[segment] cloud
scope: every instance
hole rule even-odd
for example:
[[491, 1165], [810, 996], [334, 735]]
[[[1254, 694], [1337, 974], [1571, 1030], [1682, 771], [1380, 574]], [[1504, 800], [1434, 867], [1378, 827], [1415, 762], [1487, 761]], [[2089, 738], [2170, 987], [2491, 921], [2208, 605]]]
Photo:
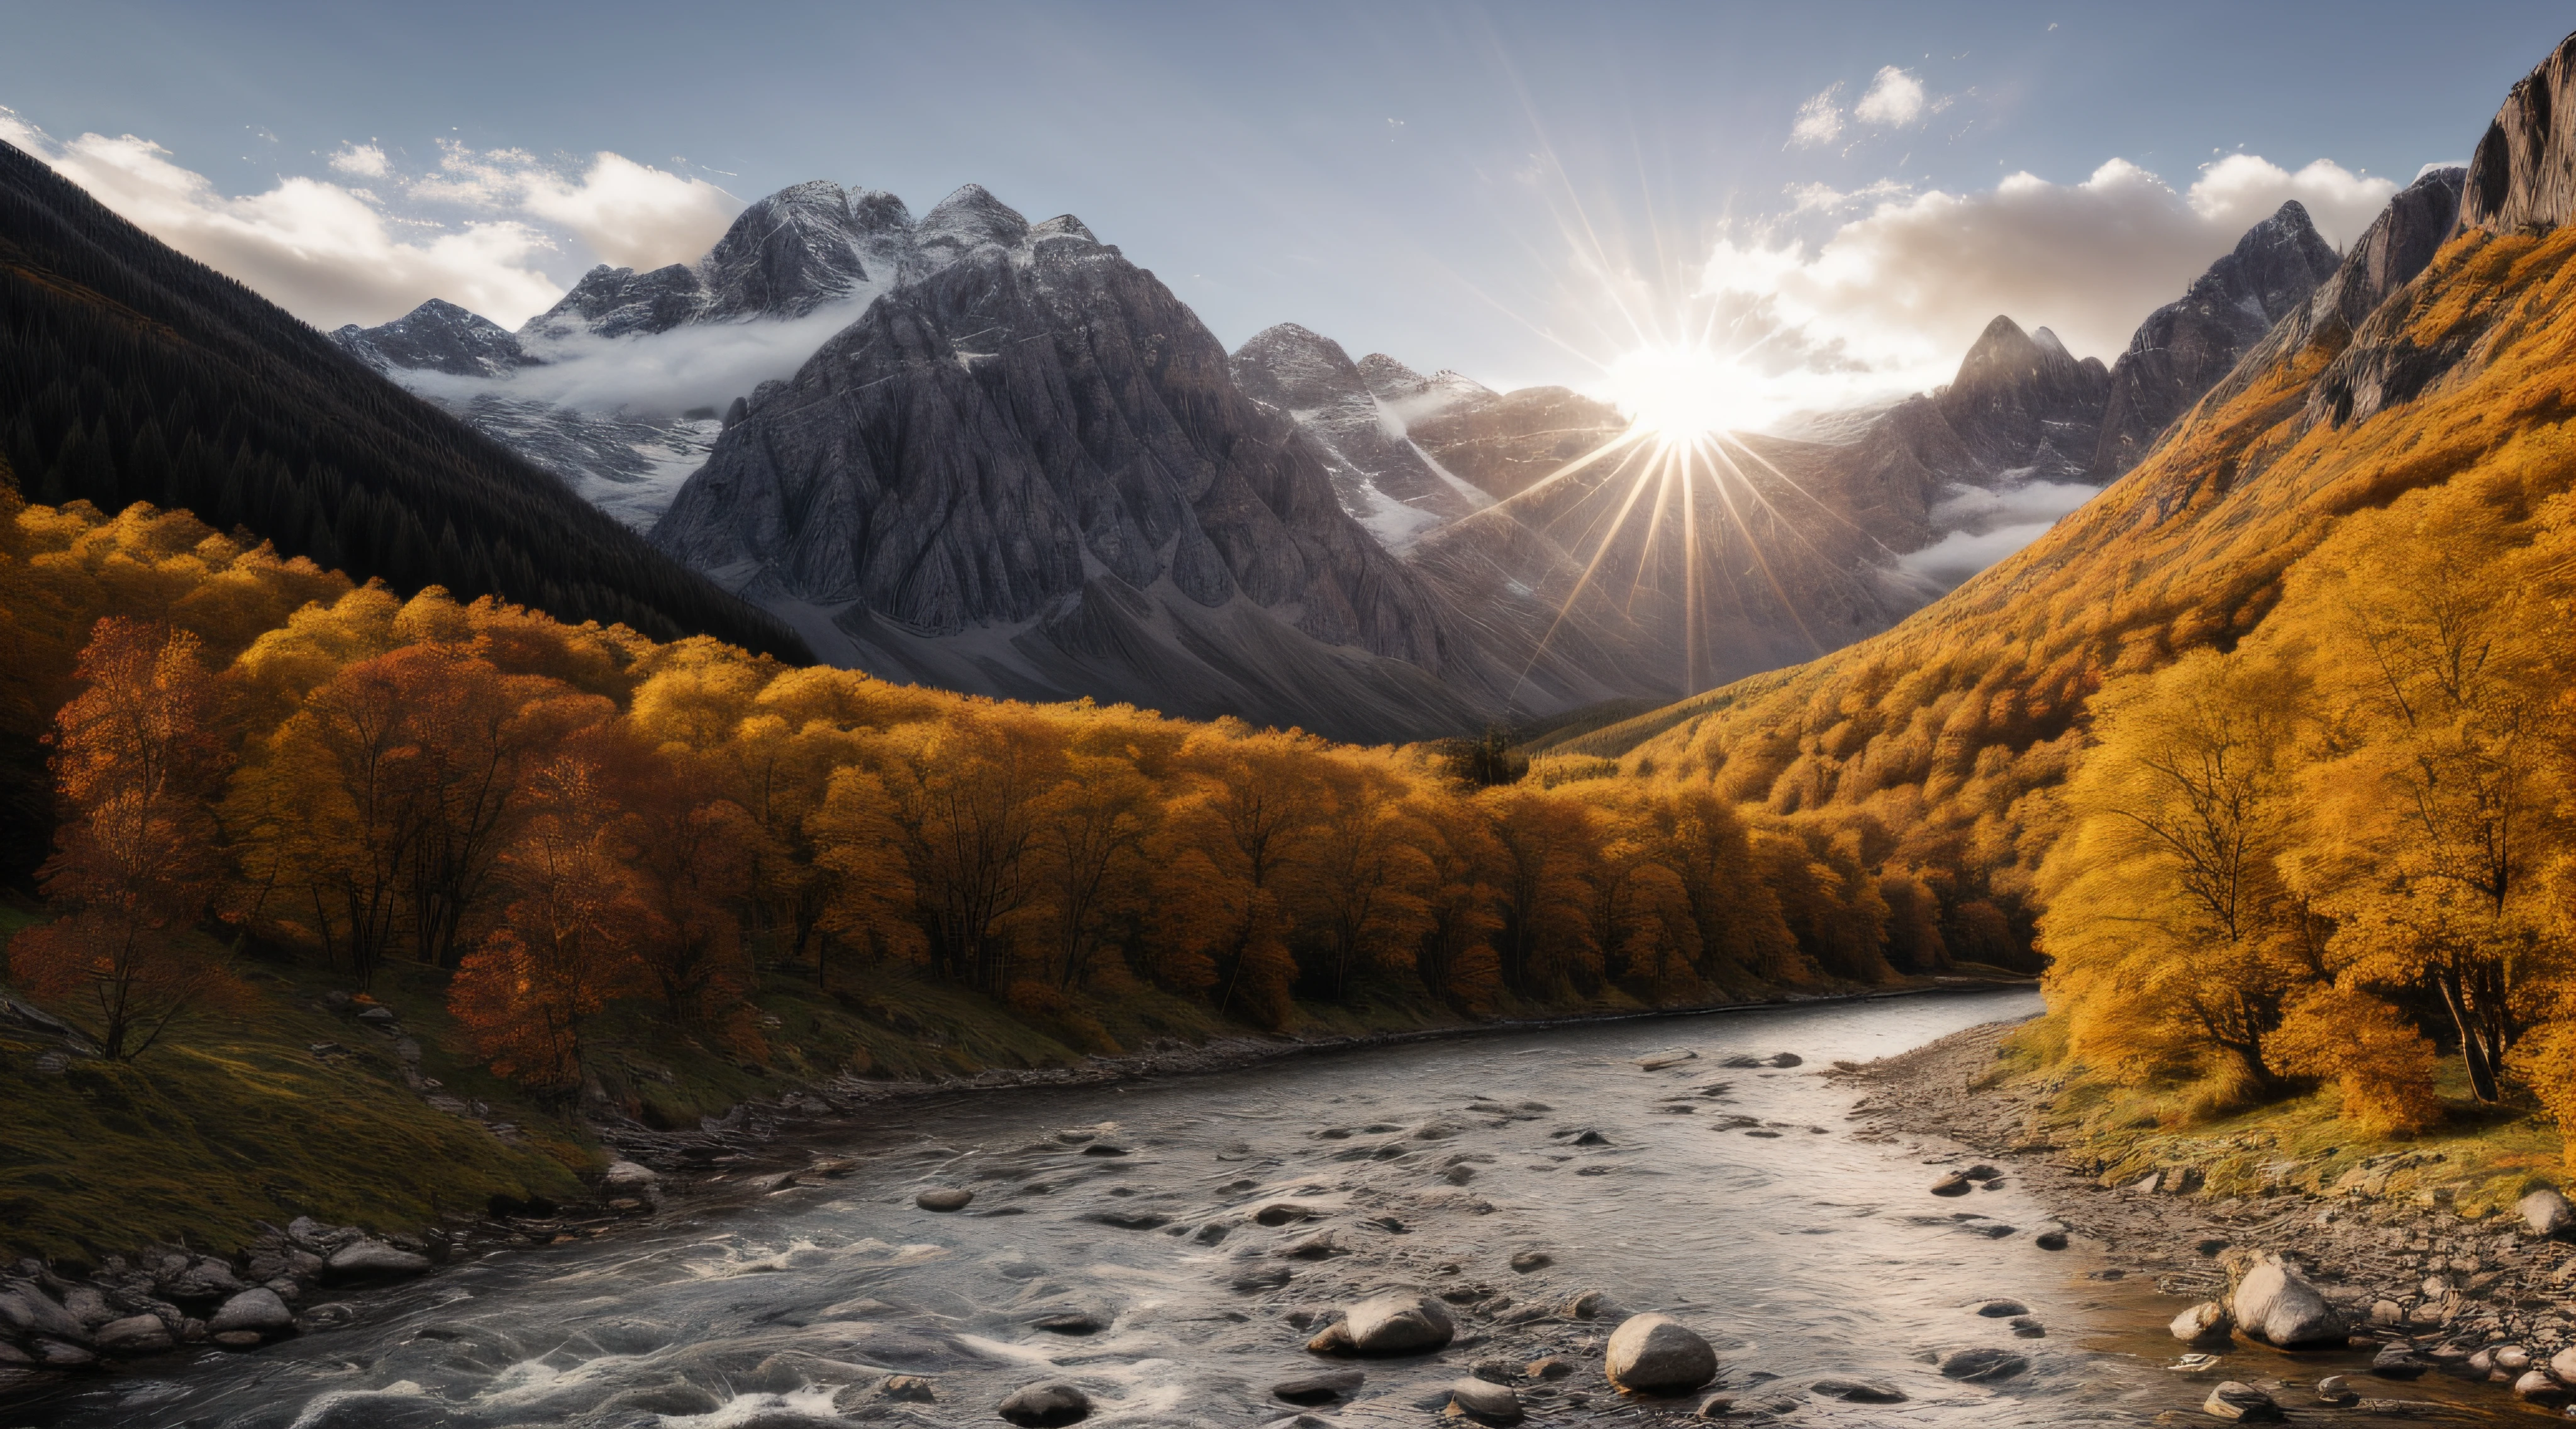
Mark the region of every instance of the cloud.
[[147, 138], [90, 134], [62, 143], [0, 108], [0, 137], [40, 158], [115, 212], [179, 250], [243, 282], [318, 327], [387, 322], [432, 297], [444, 298], [510, 327], [553, 305], [565, 288], [545, 270], [585, 254], [616, 264], [644, 268], [697, 258], [721, 236], [738, 203], [715, 185], [601, 152], [576, 173], [520, 150], [477, 151], [449, 143], [432, 173], [408, 176], [377, 143], [345, 143], [325, 159], [332, 172], [371, 182], [356, 188], [323, 178], [281, 175], [265, 193], [230, 197]]
[[1881, 67], [1853, 111], [1855, 118], [1862, 122], [1893, 128], [1907, 127], [1919, 122], [1926, 111], [1927, 99], [1924, 87], [1916, 77], [1894, 66]]
[[[2293, 173], [2253, 156], [2233, 156], [2210, 166], [2187, 191], [2178, 193], [2154, 174], [2124, 160], [2112, 159], [2079, 184], [2057, 184], [2020, 172], [1988, 191], [1958, 194], [1934, 190], [1888, 198], [1813, 245], [1758, 228], [1730, 230], [1715, 242], [1703, 272], [1704, 292], [1750, 300], [1779, 327], [1781, 346], [1834, 354], [1851, 400], [1946, 382], [1977, 333], [1999, 312], [2029, 327], [2049, 326], [2078, 354], [2115, 357], [2148, 311], [2171, 300], [2248, 228], [2290, 198], [2301, 200], [2328, 241], [2347, 244], [2384, 204], [2395, 185], [2321, 160]], [[1844, 198], [1830, 190], [1792, 190], [1797, 211], [1830, 213]]]
[[1817, 147], [1832, 144], [1840, 135], [1844, 126], [1843, 116], [1837, 101], [1841, 86], [1838, 82], [1800, 104], [1791, 132], [1790, 145], [1800, 147]]
[[406, 193], [415, 200], [484, 210], [520, 212], [562, 227], [609, 264], [643, 269], [697, 259], [720, 238], [741, 205], [716, 185], [639, 164], [613, 152], [599, 152], [576, 181], [526, 151], [515, 149], [479, 151], [451, 142], [444, 144], [438, 171], [410, 183]]
[[536, 266], [553, 245], [546, 235], [522, 223], [502, 219], [430, 234], [398, 233], [386, 216], [348, 188], [311, 178], [282, 178], [268, 192], [238, 198], [221, 195], [204, 176], [181, 167], [158, 145], [132, 135], [110, 138], [92, 133], [61, 145], [9, 114], [0, 114], [0, 138], [36, 155], [112, 210], [179, 250], [245, 283], [316, 326], [383, 321], [438, 295], [505, 322], [516, 322], [552, 304], [563, 290]]
[[353, 143], [346, 143], [329, 157], [328, 162], [333, 170], [363, 178], [384, 178], [392, 172], [390, 161], [382, 148], [374, 144], [360, 145]]
[[570, 230], [609, 263], [641, 270], [696, 259], [720, 240], [741, 205], [723, 190], [702, 180], [655, 169], [610, 152], [600, 152], [576, 184], [541, 170], [530, 178], [523, 203], [527, 212]]

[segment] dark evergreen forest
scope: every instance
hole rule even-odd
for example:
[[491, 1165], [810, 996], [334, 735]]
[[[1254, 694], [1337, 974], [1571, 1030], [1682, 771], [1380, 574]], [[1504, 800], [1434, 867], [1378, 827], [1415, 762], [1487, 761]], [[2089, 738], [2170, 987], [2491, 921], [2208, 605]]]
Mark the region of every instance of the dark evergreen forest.
[[786, 626], [667, 558], [543, 471], [348, 357], [322, 334], [249, 290], [141, 232], [22, 151], [0, 143], [0, 445], [27, 500], [51, 505], [84, 499], [111, 513], [137, 500], [190, 511], [220, 530], [240, 529], [358, 580], [379, 578], [406, 596], [435, 583], [464, 601], [487, 595], [542, 609], [561, 620], [622, 623], [662, 641], [699, 633], [803, 663], [811, 657]]

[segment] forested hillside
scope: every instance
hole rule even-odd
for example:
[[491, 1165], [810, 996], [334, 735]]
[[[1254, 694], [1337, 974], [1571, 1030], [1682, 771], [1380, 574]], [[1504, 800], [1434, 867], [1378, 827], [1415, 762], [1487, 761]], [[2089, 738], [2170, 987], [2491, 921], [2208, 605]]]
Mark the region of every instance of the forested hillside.
[[137, 500], [198, 512], [216, 530], [245, 530], [279, 549], [406, 593], [436, 583], [470, 598], [487, 594], [544, 608], [574, 622], [620, 623], [664, 640], [701, 632], [794, 660], [803, 646], [775, 622], [670, 561], [535, 468], [355, 362], [324, 337], [250, 291], [143, 234], [26, 154], [0, 144], [0, 445], [31, 500], [86, 500], [111, 512]]
[[2576, 652], [2576, 439], [2568, 429], [2576, 354], [2576, 231], [2508, 195], [2545, 192], [2559, 135], [2535, 127], [2576, 73], [2574, 40], [2515, 92], [2456, 199], [2418, 187], [2399, 197], [2308, 306], [2291, 315], [2127, 477], [2048, 535], [1896, 630], [1822, 660], [1562, 742], [1651, 783], [1714, 787], [1749, 810], [1855, 843], [1865, 866], [1917, 875], [1939, 892], [1946, 915], [1981, 904], [2052, 959], [2049, 1050], [2112, 1084], [2182, 1091], [2144, 1119], [2247, 1107], [2324, 1084], [2357, 1132], [2406, 1134], [2505, 1105], [2576, 1115], [2567, 1051], [2576, 1045], [2576, 743], [2568, 735]]

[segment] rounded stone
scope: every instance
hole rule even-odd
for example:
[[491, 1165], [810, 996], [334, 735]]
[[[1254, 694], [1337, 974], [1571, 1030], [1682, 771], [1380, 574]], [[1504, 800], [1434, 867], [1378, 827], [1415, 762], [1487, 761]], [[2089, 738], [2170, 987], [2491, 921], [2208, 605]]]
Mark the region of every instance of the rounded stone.
[[1092, 1404], [1088, 1396], [1077, 1387], [1059, 1380], [1024, 1386], [1001, 1401], [999, 1412], [1002, 1418], [1025, 1429], [1054, 1429], [1079, 1422], [1092, 1414]]
[[207, 1323], [210, 1333], [246, 1331], [267, 1335], [281, 1333], [293, 1328], [293, 1316], [286, 1304], [273, 1290], [262, 1287], [241, 1292], [227, 1299]]
[[973, 1201], [975, 1193], [964, 1188], [954, 1187], [932, 1187], [920, 1191], [915, 1198], [915, 1206], [928, 1211], [946, 1213], [961, 1210]]
[[1938, 1370], [1944, 1377], [1967, 1382], [1992, 1382], [2013, 1378], [2025, 1372], [2029, 1366], [2028, 1358], [2005, 1350], [1987, 1347], [1973, 1347], [1946, 1352], [1938, 1361]]
[[1853, 1403], [1884, 1404], [1903, 1402], [1909, 1397], [1894, 1387], [1879, 1381], [1838, 1379], [1825, 1379], [1814, 1383], [1810, 1388], [1821, 1396]]
[[2167, 1327], [2175, 1339], [2188, 1343], [2225, 1335], [2231, 1323], [2226, 1307], [2217, 1300], [2198, 1302], [2175, 1316]]
[[1482, 1423], [1501, 1425], [1519, 1424], [1525, 1416], [1516, 1393], [1510, 1387], [1475, 1378], [1457, 1380], [1450, 1386], [1450, 1401], [1463, 1415]]
[[1718, 1373], [1714, 1350], [1704, 1338], [1666, 1316], [1650, 1313], [1629, 1317], [1612, 1333], [1605, 1351], [1605, 1372], [1612, 1383], [1621, 1389], [1647, 1394], [1682, 1395], [1706, 1385]]

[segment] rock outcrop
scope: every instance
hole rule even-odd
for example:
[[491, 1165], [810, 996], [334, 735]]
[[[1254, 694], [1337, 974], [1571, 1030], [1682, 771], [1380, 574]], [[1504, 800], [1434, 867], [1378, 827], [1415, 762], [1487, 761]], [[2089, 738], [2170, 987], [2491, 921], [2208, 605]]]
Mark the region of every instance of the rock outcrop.
[[427, 371], [456, 376], [502, 378], [531, 362], [516, 335], [494, 323], [445, 300], [429, 299], [402, 318], [371, 329], [346, 324], [332, 335], [336, 342], [380, 372]]
[[[1231, 355], [1231, 369], [1244, 394], [1294, 420], [1321, 450], [1342, 508], [1391, 550], [1401, 552], [1420, 534], [1492, 504], [1486, 490], [1448, 471], [1411, 438], [1403, 398], [1388, 402], [1375, 388], [1429, 384], [1380, 355], [1372, 355], [1375, 381], [1335, 342], [1297, 324], [1280, 324], [1255, 335]], [[1493, 395], [1475, 386], [1473, 394]]]
[[2148, 316], [2110, 371], [2108, 399], [2089, 466], [2094, 480], [2106, 481], [2132, 468], [2163, 430], [2222, 379], [2283, 318], [2304, 305], [2316, 288], [2336, 273], [2340, 258], [2316, 231], [2303, 205], [2290, 200], [2268, 219], [2247, 232], [2230, 253], [2220, 258], [2177, 300]]
[[971, 186], [927, 213], [913, 234], [918, 274], [878, 298], [785, 382], [762, 384], [654, 529], [657, 545], [792, 619], [834, 659], [885, 675], [1006, 697], [1123, 700], [1197, 718], [1228, 714], [1371, 742], [1469, 729], [1495, 708], [1474, 649], [1439, 598], [1344, 512], [1320, 454], [1290, 421], [1241, 392], [1222, 346], [1166, 287], [1068, 216], [1032, 225]]
[[2460, 209], [2461, 225], [2495, 233], [2546, 232], [2566, 223], [2576, 212], [2576, 34], [2571, 34], [2523, 80], [2516, 82], [2472, 154]]

